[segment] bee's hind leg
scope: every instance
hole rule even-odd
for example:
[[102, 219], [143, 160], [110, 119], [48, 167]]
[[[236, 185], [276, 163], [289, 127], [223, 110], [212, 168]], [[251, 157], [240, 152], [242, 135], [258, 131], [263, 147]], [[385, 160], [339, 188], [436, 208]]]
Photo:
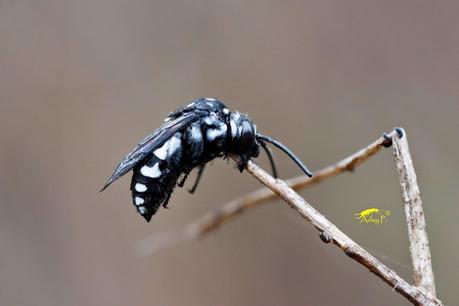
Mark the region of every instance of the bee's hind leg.
[[169, 192], [166, 197], [162, 205], [163, 207], [167, 209], [169, 208], [168, 205], [170, 199], [172, 194], [172, 192]]
[[187, 179], [190, 172], [191, 171], [186, 171], [184, 174], [184, 175], [181, 179], [177, 184], [178, 187], [182, 188], [184, 186], [186, 179]]
[[189, 193], [193, 194], [195, 192], [200, 181], [205, 168], [205, 164], [201, 164], [203, 165], [200, 165], [198, 171], [196, 179], [191, 189], [188, 189]]
[[177, 187], [178, 185], [181, 189], [184, 185], [185, 187], [186, 178], [187, 180], [188, 176], [190, 173], [192, 169], [188, 169], [183, 172], [183, 176], [177, 184]]

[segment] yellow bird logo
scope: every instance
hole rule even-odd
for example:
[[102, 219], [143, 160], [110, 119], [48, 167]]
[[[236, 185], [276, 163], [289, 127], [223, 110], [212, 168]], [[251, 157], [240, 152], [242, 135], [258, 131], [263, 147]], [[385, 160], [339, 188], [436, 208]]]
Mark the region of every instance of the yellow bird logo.
[[388, 210], [383, 210], [376, 208], [369, 208], [355, 214], [355, 218], [360, 220], [360, 223], [372, 224], [379, 225], [379, 224], [387, 222], [388, 221], [385, 221], [386, 217], [390, 215], [392, 213]]

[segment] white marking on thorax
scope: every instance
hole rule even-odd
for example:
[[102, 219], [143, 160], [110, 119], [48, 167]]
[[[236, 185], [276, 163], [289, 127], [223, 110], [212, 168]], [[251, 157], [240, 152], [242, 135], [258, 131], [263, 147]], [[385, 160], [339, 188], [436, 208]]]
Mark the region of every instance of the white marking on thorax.
[[162, 160], [166, 160], [166, 158], [172, 156], [175, 152], [181, 145], [181, 141], [180, 134], [175, 134], [172, 138], [167, 141], [159, 148], [154, 151], [154, 155], [158, 158]]
[[210, 117], [206, 117], [204, 121], [207, 125], [211, 125], [210, 126], [214, 124], [215, 120], [214, 119]]
[[220, 128], [212, 129], [208, 129], [206, 133], [207, 137], [207, 140], [210, 142], [214, 140], [219, 137], [223, 136], [226, 134], [227, 128], [226, 124], [222, 124], [218, 127]]
[[237, 126], [234, 120], [235, 119], [231, 119], [230, 121], [231, 133], [233, 138], [235, 138], [237, 134]]
[[228, 115], [230, 112], [228, 108], [224, 108], [223, 111], [224, 114]]
[[235, 138], [237, 135], [238, 131], [238, 127], [237, 122], [241, 121], [240, 120], [240, 114], [237, 112], [233, 112], [232, 114], [231, 112], [230, 119], [231, 133], [233, 138]]
[[135, 188], [136, 191], [141, 192], [145, 192], [147, 189], [146, 185], [140, 183], [136, 183]]
[[205, 118], [204, 121], [207, 125], [212, 126], [218, 125], [219, 121], [218, 116], [217, 117], [216, 113], [212, 112], [210, 115]]
[[161, 172], [159, 168], [159, 163], [154, 163], [156, 164], [152, 167], [147, 167], [149, 166], [145, 165], [141, 168], [141, 174], [147, 177], [154, 178], [156, 178], [160, 176], [161, 174]]
[[216, 99], [214, 98], [205, 98], [205, 100], [210, 101], [216, 101]]
[[140, 205], [144, 203], [145, 202], [143, 198], [139, 197], [135, 197], [135, 203], [136, 205]]
[[196, 125], [193, 125], [191, 128], [191, 137], [195, 140], [197, 141], [201, 141], [202, 137], [202, 133], [200, 127]]
[[166, 117], [164, 120], [164, 122], [167, 122], [171, 120], [173, 118], [169, 117]]

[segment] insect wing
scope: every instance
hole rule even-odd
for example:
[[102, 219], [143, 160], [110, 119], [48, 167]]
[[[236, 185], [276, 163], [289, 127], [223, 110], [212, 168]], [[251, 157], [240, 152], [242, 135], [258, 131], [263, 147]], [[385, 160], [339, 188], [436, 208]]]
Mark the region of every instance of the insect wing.
[[162, 145], [169, 139], [179, 130], [199, 117], [199, 113], [185, 113], [181, 116], [170, 120], [166, 122], [159, 128], [142, 140], [137, 145], [120, 163], [112, 175], [107, 181], [100, 191], [104, 190], [113, 182], [132, 169], [136, 164], [144, 159], [150, 153]]

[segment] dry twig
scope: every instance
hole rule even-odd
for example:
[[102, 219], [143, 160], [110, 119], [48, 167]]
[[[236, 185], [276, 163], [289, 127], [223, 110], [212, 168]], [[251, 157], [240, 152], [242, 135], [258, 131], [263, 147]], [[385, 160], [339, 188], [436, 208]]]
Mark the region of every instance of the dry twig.
[[[313, 224], [320, 233], [321, 239], [327, 243], [332, 242], [343, 250], [347, 255], [366, 267], [413, 303], [419, 305], [443, 305], [436, 297], [424, 216], [422, 210], [422, 204], [414, 170], [408, 148], [406, 137], [396, 137], [404, 131], [397, 129], [350, 156], [337, 163], [316, 172], [312, 178], [298, 177], [284, 182], [272, 177], [251, 161], [247, 164], [247, 170], [256, 178], [269, 189], [263, 188], [231, 202], [219, 209], [190, 224], [182, 231], [172, 232], [153, 236], [142, 241], [138, 244], [140, 252], [147, 254], [164, 247], [181, 241], [201, 237], [250, 208], [255, 207], [272, 199], [277, 194], [291, 207], [307, 220]], [[387, 146], [394, 143], [394, 155], [399, 173], [403, 199], [409, 227], [410, 248], [414, 270], [415, 286], [411, 285], [353, 241], [317, 211], [292, 189], [297, 190], [314, 185], [326, 179], [347, 171], [351, 171], [357, 166], [375, 154], [383, 147]]]
[[246, 169], [263, 184], [280, 196], [289, 206], [297, 211], [300, 215], [313, 224], [316, 229], [321, 233], [321, 237], [324, 242], [332, 242], [339, 247], [350, 257], [366, 267], [372, 272], [413, 303], [419, 305], [441, 305], [441, 302], [435, 298], [435, 296], [428, 291], [411, 285], [382, 263], [375, 258], [346, 235], [328, 220], [281, 180], [273, 178], [253, 162], [249, 162]]
[[430, 249], [427, 234], [426, 225], [419, 188], [408, 145], [406, 134], [401, 128], [400, 131], [401, 135], [405, 135], [405, 137], [398, 137], [394, 135], [392, 136], [395, 161], [399, 174], [403, 202], [408, 228], [411, 257], [413, 268], [414, 285], [423, 287], [435, 295], [435, 291], [434, 276], [432, 267]]

